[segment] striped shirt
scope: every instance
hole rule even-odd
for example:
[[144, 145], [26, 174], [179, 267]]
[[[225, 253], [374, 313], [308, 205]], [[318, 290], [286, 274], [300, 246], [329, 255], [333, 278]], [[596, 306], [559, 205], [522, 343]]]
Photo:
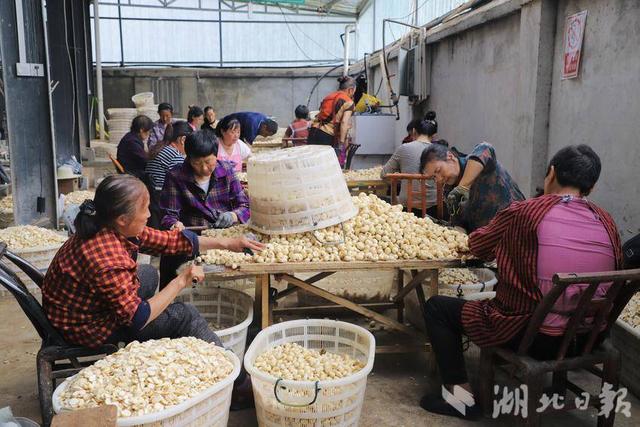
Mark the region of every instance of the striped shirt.
[[[498, 267], [499, 282], [496, 287], [496, 298], [489, 300], [465, 302], [462, 311], [462, 324], [465, 332], [475, 344], [481, 347], [494, 346], [506, 343], [518, 333], [527, 323], [544, 296], [538, 286], [537, 270], [538, 248], [538, 227], [551, 208], [562, 201], [562, 197], [558, 195], [546, 195], [532, 199], [514, 202], [508, 207], [500, 211], [489, 224], [478, 229], [469, 235], [469, 246], [472, 254], [481, 259], [489, 261], [495, 259]], [[608, 235], [612, 245], [616, 262], [616, 268], [620, 268], [622, 257], [621, 244], [617, 228], [611, 216], [605, 211], [592, 203], [588, 202], [589, 207], [600, 219]]]
[[[380, 178], [384, 178], [387, 174], [394, 173], [420, 174], [420, 160], [422, 152], [432, 144], [430, 142], [422, 141], [412, 141], [397, 148], [391, 157], [384, 166]], [[433, 180], [426, 181], [427, 191], [427, 206], [434, 206], [437, 202], [437, 197], [435, 184]], [[406, 205], [408, 184], [402, 180], [399, 202]], [[420, 192], [419, 181], [414, 181], [413, 186], [413, 192]]]
[[154, 159], [150, 160], [147, 164], [145, 171], [151, 178], [154, 188], [159, 191], [162, 190], [166, 174], [170, 169], [183, 163], [185, 158], [185, 156], [172, 146], [168, 145], [161, 150]]

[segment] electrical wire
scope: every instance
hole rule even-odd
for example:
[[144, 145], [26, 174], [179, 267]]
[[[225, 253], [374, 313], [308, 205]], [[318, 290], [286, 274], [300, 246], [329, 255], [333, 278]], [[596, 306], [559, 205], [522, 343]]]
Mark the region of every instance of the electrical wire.
[[299, 44], [292, 31], [283, 11], [281, 6], [278, 3], [278, 8], [279, 8], [289, 33], [291, 36], [295, 44], [299, 50], [303, 55], [305, 58], [311, 61], [315, 61], [310, 57], [309, 57]]
[[314, 39], [308, 35], [299, 27], [298, 28], [298, 24], [294, 24], [295, 28], [297, 28], [302, 34], [304, 36], [317, 46], [333, 57], [339, 60], [341, 59], [340, 57], [331, 52], [321, 44], [319, 43]]
[[390, 18], [396, 20], [401, 20], [411, 16], [412, 15], [418, 11], [429, 2], [432, 0], [425, 0], [421, 5], [417, 7], [415, 11], [412, 10], [410, 13], [401, 17], [395, 18]]

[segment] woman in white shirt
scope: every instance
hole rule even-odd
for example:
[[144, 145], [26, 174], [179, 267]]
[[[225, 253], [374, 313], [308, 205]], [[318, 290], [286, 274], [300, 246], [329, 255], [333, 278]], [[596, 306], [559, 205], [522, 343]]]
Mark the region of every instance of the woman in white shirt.
[[219, 140], [218, 160], [230, 161], [234, 163], [234, 168], [236, 172], [242, 172], [242, 164], [252, 153], [248, 145], [239, 139], [241, 131], [241, 125], [239, 121], [235, 119], [233, 119], [227, 122], [220, 122], [217, 129]]

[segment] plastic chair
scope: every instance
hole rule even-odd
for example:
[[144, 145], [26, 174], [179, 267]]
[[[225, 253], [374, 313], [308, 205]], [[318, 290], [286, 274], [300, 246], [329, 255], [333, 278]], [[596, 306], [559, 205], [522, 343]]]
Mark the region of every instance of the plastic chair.
[[[419, 174], [392, 173], [387, 175], [383, 178], [390, 181], [391, 193], [391, 204], [397, 204], [397, 198], [398, 182], [406, 179], [408, 188], [407, 195], [406, 208], [409, 213], [414, 209], [421, 209], [422, 217], [426, 217], [427, 205], [426, 182], [429, 178], [425, 175]], [[444, 209], [443, 184], [437, 184], [436, 187], [437, 196], [436, 201], [438, 219], [444, 219]], [[419, 191], [414, 191], [414, 181], [418, 181]]]
[[68, 344], [49, 321], [41, 305], [17, 276], [1, 259], [6, 257], [23, 271], [39, 286], [43, 284], [44, 275], [36, 268], [28, 262], [7, 250], [6, 244], [0, 242], [0, 284], [6, 288], [14, 297], [40, 336], [42, 341], [41, 347], [36, 357], [37, 369], [38, 389], [41, 412], [44, 426], [49, 426], [53, 417], [52, 395], [56, 385], [56, 380], [73, 375], [83, 368], [92, 364], [95, 360], [87, 360], [81, 361], [77, 358], [100, 356], [113, 353], [119, 349], [116, 345], [107, 344], [95, 349]]
[[[494, 397], [494, 365], [507, 366], [507, 372], [519, 379], [521, 384], [526, 384], [528, 392], [527, 415], [523, 425], [539, 427], [541, 413], [537, 412], [543, 392], [545, 374], [552, 373], [552, 391], [564, 396], [562, 409], [556, 409], [549, 405], [544, 412], [552, 410], [569, 410], [576, 409], [575, 399], [566, 399], [567, 389], [584, 400], [585, 390], [567, 379], [567, 371], [583, 369], [601, 378], [603, 386], [605, 382], [612, 385], [615, 392], [619, 383], [620, 355], [607, 337], [598, 347], [596, 343], [600, 334], [607, 334], [626, 305], [640, 286], [640, 269], [607, 272], [576, 274], [556, 274], [553, 279], [554, 286], [538, 306], [526, 328], [525, 333], [517, 351], [499, 347], [481, 348], [480, 376], [481, 390], [479, 394], [486, 417], [491, 415]], [[552, 312], [566, 315], [569, 320], [561, 343], [553, 360], [537, 360], [527, 354], [546, 316]], [[562, 312], [554, 309], [554, 305], [570, 285], [585, 284], [577, 305], [573, 310]], [[613, 426], [617, 396], [614, 400], [614, 410], [598, 417], [598, 427]], [[603, 298], [593, 298], [599, 284], [613, 282]], [[590, 395], [588, 405], [600, 409], [601, 405], [598, 395]], [[602, 369], [598, 368], [599, 363], [603, 365]], [[591, 322], [584, 321], [593, 318]]]
[[355, 144], [351, 143], [347, 146], [346, 153], [346, 159], [344, 167], [345, 170], [349, 170], [351, 167], [351, 163], [356, 152], [361, 146], [361, 144]]

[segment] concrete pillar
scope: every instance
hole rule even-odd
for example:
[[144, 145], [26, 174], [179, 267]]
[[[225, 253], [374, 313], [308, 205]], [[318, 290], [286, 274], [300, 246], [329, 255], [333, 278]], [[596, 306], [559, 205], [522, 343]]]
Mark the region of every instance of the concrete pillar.
[[553, 0], [523, 0], [520, 17], [519, 58], [519, 71], [520, 81], [516, 93], [518, 110], [515, 143], [516, 154], [515, 167], [512, 172], [521, 189], [526, 196], [534, 195], [536, 187], [542, 186], [548, 160], [548, 134], [554, 43], [556, 28], [557, 3]]

